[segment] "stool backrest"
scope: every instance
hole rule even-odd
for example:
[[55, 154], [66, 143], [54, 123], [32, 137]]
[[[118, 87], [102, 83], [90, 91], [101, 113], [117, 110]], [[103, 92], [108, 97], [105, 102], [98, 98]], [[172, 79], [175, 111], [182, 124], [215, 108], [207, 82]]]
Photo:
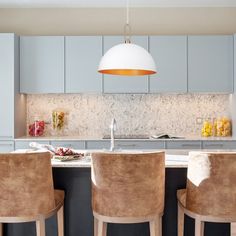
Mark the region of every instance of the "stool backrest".
[[190, 210], [196, 213], [203, 215], [209, 215], [217, 217], [230, 217], [236, 214], [236, 153], [226, 153], [194, 152], [190, 152], [189, 157], [188, 175], [187, 184], [186, 207]]
[[93, 211], [101, 215], [113, 217], [141, 217], [163, 213], [164, 203], [165, 173], [165, 152], [159, 152], [157, 153], [141, 153], [137, 154], [115, 153], [92, 153], [92, 203]]
[[55, 207], [54, 192], [53, 182], [52, 178], [51, 155], [48, 151], [43, 153], [32, 153], [20, 154], [18, 153], [0, 154], [0, 217], [11, 217], [36, 216], [47, 212]]

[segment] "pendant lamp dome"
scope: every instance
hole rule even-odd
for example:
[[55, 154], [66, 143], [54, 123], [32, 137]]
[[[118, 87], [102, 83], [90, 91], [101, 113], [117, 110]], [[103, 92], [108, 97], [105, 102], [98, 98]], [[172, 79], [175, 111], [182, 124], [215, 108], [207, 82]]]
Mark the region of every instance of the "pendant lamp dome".
[[129, 17], [129, 13], [128, 0], [127, 3], [127, 21], [125, 27], [125, 43], [119, 44], [109, 49], [104, 55], [101, 60], [98, 68], [98, 72], [105, 74], [119, 75], [130, 76], [145, 75], [156, 74], [156, 66], [154, 61], [150, 53], [146, 50], [138, 45], [131, 43], [130, 38], [130, 32]]
[[156, 73], [156, 68], [155, 63], [151, 55], [143, 48], [135, 44], [131, 43], [124, 43], [115, 46], [108, 50], [101, 60], [98, 70], [101, 73], [107, 74], [135, 76], [140, 75], [148, 75]]

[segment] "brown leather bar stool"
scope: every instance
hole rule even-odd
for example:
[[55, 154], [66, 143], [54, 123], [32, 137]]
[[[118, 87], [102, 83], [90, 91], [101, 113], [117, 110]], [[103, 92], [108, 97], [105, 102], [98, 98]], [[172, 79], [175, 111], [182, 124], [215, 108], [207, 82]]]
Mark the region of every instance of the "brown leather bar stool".
[[190, 152], [187, 179], [187, 185], [186, 189], [177, 190], [178, 206], [178, 236], [184, 236], [184, 214], [185, 214], [195, 219], [195, 236], [204, 236], [204, 222], [231, 222], [231, 236], [236, 235], [235, 227], [236, 217], [236, 153], [228, 153], [194, 152]]
[[58, 190], [54, 190], [52, 176], [51, 155], [48, 151], [43, 153], [33, 153], [21, 154], [15, 153], [9, 154], [0, 154], [0, 230], [0, 236], [3, 236], [3, 223], [15, 223], [36, 221], [36, 226], [37, 236], [45, 236], [45, 219], [46, 219], [57, 213], [58, 225], [58, 236], [64, 236], [64, 218], [63, 214], [64, 198], [64, 191]]
[[159, 152], [157, 153], [141, 153], [137, 154], [123, 153], [92, 153], [92, 204], [94, 219], [94, 236], [106, 236], [107, 227], [107, 223], [132, 223], [149, 222], [150, 226], [150, 236], [162, 236], [162, 218], [164, 206], [165, 164], [165, 152]]

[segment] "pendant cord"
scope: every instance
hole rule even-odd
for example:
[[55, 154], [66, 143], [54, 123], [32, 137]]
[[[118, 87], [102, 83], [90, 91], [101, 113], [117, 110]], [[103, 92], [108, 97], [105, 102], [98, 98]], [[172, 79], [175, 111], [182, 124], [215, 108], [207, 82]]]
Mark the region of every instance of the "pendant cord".
[[131, 43], [131, 28], [129, 22], [130, 18], [129, 20], [129, 9], [130, 11], [129, 6], [129, 0], [126, 0], [126, 23], [124, 27], [124, 32], [125, 36], [124, 34], [125, 39], [125, 43]]
[[126, 3], [126, 24], [129, 25], [129, 0], [127, 0]]

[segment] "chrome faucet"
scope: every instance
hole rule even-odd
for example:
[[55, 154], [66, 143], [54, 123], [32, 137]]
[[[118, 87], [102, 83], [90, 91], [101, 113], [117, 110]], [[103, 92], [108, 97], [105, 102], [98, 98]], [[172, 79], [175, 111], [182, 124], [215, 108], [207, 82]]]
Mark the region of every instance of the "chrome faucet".
[[114, 133], [115, 133], [117, 127], [115, 118], [113, 118], [111, 122], [110, 128], [111, 132], [111, 142], [110, 151], [114, 151], [115, 147]]

